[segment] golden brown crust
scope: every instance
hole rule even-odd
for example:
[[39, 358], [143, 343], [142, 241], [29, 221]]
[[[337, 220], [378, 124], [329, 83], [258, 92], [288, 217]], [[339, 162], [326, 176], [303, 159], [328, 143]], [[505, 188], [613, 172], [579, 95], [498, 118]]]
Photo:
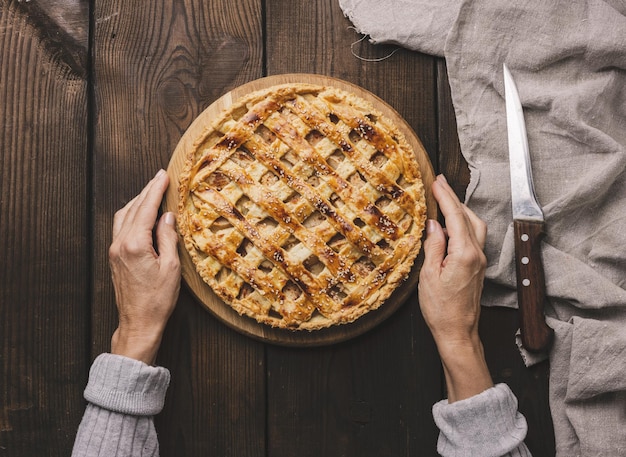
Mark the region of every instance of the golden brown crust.
[[234, 104], [209, 126], [188, 153], [184, 170], [180, 175], [178, 227], [198, 273], [217, 295], [241, 314], [273, 327], [313, 330], [350, 322], [381, 305], [409, 273], [420, 248], [426, 213], [424, 193], [419, 167], [413, 152], [401, 132], [368, 103], [354, 95], [336, 88], [306, 84], [284, 84], [250, 94]]

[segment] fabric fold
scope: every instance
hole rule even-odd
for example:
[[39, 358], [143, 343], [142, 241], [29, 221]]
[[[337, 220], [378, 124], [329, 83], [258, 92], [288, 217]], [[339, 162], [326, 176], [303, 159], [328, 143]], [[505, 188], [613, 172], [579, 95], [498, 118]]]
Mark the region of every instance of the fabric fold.
[[[489, 224], [485, 250], [488, 262], [482, 305], [517, 307], [505, 109], [501, 65], [506, 62], [517, 84], [524, 110], [536, 192], [546, 218], [546, 239], [541, 243], [548, 299], [548, 322], [555, 330], [555, 344], [550, 354], [550, 400], [555, 429], [558, 455], [626, 455], [625, 421], [626, 391], [623, 381], [626, 368], [626, 231], [626, 63], [626, 3], [617, 0], [551, 1], [460, 0], [444, 2], [391, 0], [385, 3], [386, 14], [375, 0], [340, 0], [340, 5], [362, 33], [370, 35], [375, 43], [394, 42], [415, 50], [445, 57], [461, 150], [472, 172], [465, 203]], [[525, 360], [532, 363], [542, 359], [534, 356]], [[411, 37], [405, 38], [398, 30], [408, 31]], [[438, 10], [438, 20], [429, 19]]]
[[433, 405], [433, 414], [435, 421], [441, 432], [438, 442], [438, 452], [445, 456], [477, 455], [499, 457], [516, 450], [514, 455], [531, 456], [523, 442], [527, 432], [527, 424], [525, 419], [517, 410], [517, 400], [506, 384], [498, 384], [473, 397], [452, 403], [443, 400]]
[[[353, 24], [359, 33], [369, 36], [369, 41], [375, 43], [397, 44], [410, 49], [434, 55], [443, 56], [445, 39], [457, 16], [461, 2], [457, 0], [431, 0], [427, 1], [395, 0], [391, 2], [379, 2], [368, 0], [339, 0], [340, 6], [345, 15]], [[401, 24], [401, 27], [390, 27], [390, 24]]]
[[139, 361], [121, 356], [104, 353], [98, 356], [94, 361], [90, 370], [88, 383], [84, 392], [85, 399], [93, 404], [110, 411], [137, 416], [152, 416], [157, 414], [162, 410], [165, 399], [165, 394], [170, 381], [170, 374], [168, 370], [162, 367], [153, 367]]

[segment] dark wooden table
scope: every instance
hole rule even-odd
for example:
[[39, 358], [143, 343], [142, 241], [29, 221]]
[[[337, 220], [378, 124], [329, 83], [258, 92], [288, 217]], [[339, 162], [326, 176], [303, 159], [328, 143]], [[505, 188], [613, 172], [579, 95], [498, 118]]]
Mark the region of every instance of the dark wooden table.
[[[403, 115], [423, 141], [436, 171], [445, 174], [462, 196], [469, 174], [460, 154], [444, 60], [400, 49], [384, 60], [395, 48], [361, 42], [335, 0], [175, 0], [171, 1], [71, 0], [0, 0], [0, 8], [0, 390], [0, 456], [68, 456], [85, 406], [82, 396], [92, 358], [108, 349], [117, 318], [107, 259], [113, 213], [135, 195], [160, 167], [166, 167], [179, 138], [195, 117], [220, 95], [243, 83], [267, 75], [296, 72], [325, 74], [353, 82], [377, 94]], [[171, 370], [172, 380], [164, 410], [156, 419], [163, 456], [435, 456], [437, 433], [431, 414], [431, 405], [445, 395], [439, 359], [414, 294], [393, 316], [366, 334], [333, 346], [304, 349], [275, 346], [250, 339], [221, 324], [183, 289], [160, 351], [159, 363]], [[484, 309], [481, 328], [494, 381], [507, 383], [515, 390], [530, 427], [527, 443], [536, 456], [554, 456], [554, 440], [547, 399], [547, 365], [525, 369], [513, 342], [518, 318], [513, 310]]]

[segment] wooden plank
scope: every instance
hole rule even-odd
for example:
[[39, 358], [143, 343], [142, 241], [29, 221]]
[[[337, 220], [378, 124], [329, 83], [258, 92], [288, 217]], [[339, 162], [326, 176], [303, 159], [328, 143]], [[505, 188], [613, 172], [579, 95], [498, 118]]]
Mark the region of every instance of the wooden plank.
[[485, 347], [485, 354], [494, 382], [498, 383], [502, 382], [508, 384], [518, 399], [520, 412], [525, 416], [529, 426], [528, 434], [525, 441], [533, 456], [540, 457], [549, 457], [555, 455], [555, 448], [553, 424], [551, 419], [548, 394], [549, 363], [546, 361], [529, 368], [525, 366], [515, 343], [515, 334], [519, 326], [518, 312], [514, 309], [498, 308], [483, 308], [479, 330]]
[[337, 1], [328, 0], [311, 3], [302, 1], [268, 0], [266, 8], [267, 26], [267, 74], [294, 73], [318, 73], [346, 80], [371, 91], [393, 106], [417, 133], [434, 164], [437, 146], [436, 112], [434, 58], [389, 45], [372, 45], [354, 32], [351, 22], [344, 17]]
[[173, 374], [164, 409], [155, 419], [161, 448], [161, 456], [252, 456], [265, 456], [265, 365], [262, 345], [230, 329], [217, 321], [193, 299], [185, 287], [166, 331], [157, 363], [168, 368]]
[[[226, 0], [207, 2], [196, 0], [169, 2], [129, 2], [118, 0], [96, 0], [94, 14], [94, 76], [96, 119], [94, 138], [94, 267], [93, 356], [109, 349], [109, 341], [117, 320], [113, 293], [107, 263], [107, 256], [113, 214], [139, 191], [157, 169], [166, 167], [170, 156], [183, 132], [197, 115], [221, 94], [244, 82], [262, 76], [261, 1], [252, 0], [233, 2]], [[201, 308], [184, 289], [168, 328], [158, 362], [172, 371], [172, 379], [165, 409], [157, 421], [162, 456], [261, 455], [264, 448], [265, 416], [263, 411], [265, 386], [263, 346], [229, 330]], [[258, 414], [250, 414], [250, 408], [258, 409]]]
[[45, 51], [60, 67], [64, 67], [78, 77], [86, 79], [87, 74], [88, 56], [89, 0], [56, 0], [52, 2], [19, 1], [5, 2], [9, 8], [14, 8], [20, 12], [20, 20], [31, 25], [29, 36], [37, 39], [39, 44]]
[[[84, 408], [82, 393], [86, 381], [87, 365], [88, 279], [86, 183], [87, 119], [86, 43], [74, 41], [67, 46], [57, 33], [50, 36], [48, 27], [53, 28], [54, 21], [36, 6], [17, 2], [1, 2], [0, 7], [0, 147], [2, 153], [0, 175], [0, 344], [0, 455], [23, 457], [36, 455], [63, 456], [70, 454], [76, 430]], [[86, 26], [88, 19], [85, 7], [74, 18], [73, 26]]]
[[[267, 346], [268, 386], [268, 456], [326, 456], [435, 455], [436, 430], [431, 413], [432, 404], [441, 396], [441, 373], [433, 342], [421, 316], [415, 295], [389, 319], [366, 334], [342, 344], [305, 350]], [[398, 49], [391, 58], [371, 63], [355, 57], [352, 51], [365, 58], [377, 58], [393, 52], [393, 47], [374, 47], [366, 42], [350, 45], [359, 39], [335, 1], [316, 2], [271, 0], [266, 2], [267, 34], [267, 69], [269, 74], [300, 72], [325, 74], [353, 82], [369, 90], [388, 102], [410, 123], [434, 158], [437, 144], [434, 58]]]
[[300, 455], [305, 456], [326, 456], [435, 455], [437, 432], [431, 413], [432, 404], [440, 399], [441, 391], [439, 364], [434, 345], [427, 335], [428, 330], [410, 301], [386, 322], [369, 333], [340, 345], [306, 350], [297, 350], [276, 347], [268, 350], [268, 401], [269, 405], [268, 456]]
[[457, 131], [457, 127], [445, 62], [443, 59], [437, 59], [437, 85], [439, 109], [438, 111], [439, 129], [438, 133], [439, 147], [438, 163], [440, 172], [445, 174], [456, 193], [462, 201], [465, 197], [465, 192], [470, 178], [470, 174], [468, 166], [461, 152]]

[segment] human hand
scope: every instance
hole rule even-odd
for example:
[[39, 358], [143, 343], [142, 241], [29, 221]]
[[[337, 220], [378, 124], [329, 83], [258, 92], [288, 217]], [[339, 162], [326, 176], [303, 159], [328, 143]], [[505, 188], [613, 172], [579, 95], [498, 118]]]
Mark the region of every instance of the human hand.
[[480, 304], [486, 261], [483, 251], [486, 234], [486, 225], [471, 210], [461, 203], [443, 177], [439, 176], [433, 184], [432, 190], [446, 222], [445, 231], [436, 220], [427, 220], [427, 235], [424, 245], [425, 260], [421, 272], [419, 284], [419, 295], [421, 308], [426, 321], [438, 345], [455, 345], [473, 341], [478, 335], [478, 322], [480, 311]]
[[433, 183], [432, 190], [446, 223], [446, 230], [435, 220], [427, 220], [427, 236], [423, 246], [425, 256], [418, 287], [420, 307], [426, 322], [433, 335], [443, 363], [449, 392], [449, 401], [455, 401], [478, 393], [493, 385], [484, 359], [483, 348], [478, 333], [478, 324], [480, 313], [480, 299], [482, 292], [486, 262], [483, 251], [487, 230], [486, 224], [468, 208], [460, 202], [441, 174]]
[[165, 213], [160, 219], [156, 227], [156, 250], [153, 244], [153, 230], [157, 217], [159, 206], [169, 182], [167, 174], [162, 170], [144, 187], [141, 193], [115, 214], [113, 225], [113, 237], [109, 252], [109, 259], [119, 316], [119, 324], [112, 337], [111, 352], [140, 360], [148, 364], [154, 363], [166, 324], [175, 306], [180, 288], [180, 263], [177, 250], [178, 237], [175, 228], [175, 217], [173, 213]]

